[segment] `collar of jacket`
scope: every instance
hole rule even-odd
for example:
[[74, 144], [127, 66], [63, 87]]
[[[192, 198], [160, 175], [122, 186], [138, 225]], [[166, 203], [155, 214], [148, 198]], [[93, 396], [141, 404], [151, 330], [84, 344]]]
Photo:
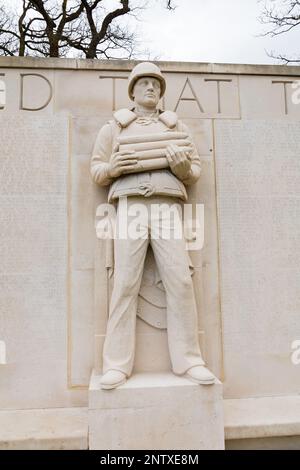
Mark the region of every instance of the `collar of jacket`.
[[[121, 109], [112, 114], [115, 120], [121, 128], [125, 128], [135, 120], [139, 117], [132, 111], [128, 109]], [[162, 121], [167, 127], [171, 129], [175, 128], [178, 120], [177, 113], [170, 111], [164, 111], [159, 114], [158, 119]]]

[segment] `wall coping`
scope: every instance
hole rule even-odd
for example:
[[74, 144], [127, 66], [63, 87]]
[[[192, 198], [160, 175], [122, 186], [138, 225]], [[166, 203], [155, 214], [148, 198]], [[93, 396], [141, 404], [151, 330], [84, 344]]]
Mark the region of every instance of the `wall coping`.
[[[160, 67], [163, 72], [192, 73], [221, 74], [254, 75], [300, 76], [300, 66], [274, 65], [244, 64], [200, 63], [202, 62], [153, 61]], [[51, 58], [21, 57], [0, 57], [0, 68], [43, 69], [70, 70], [94, 70], [129, 71], [140, 61], [124, 60], [109, 60], [87, 59]]]
[[[0, 450], [17, 449], [86, 449], [88, 445], [88, 407], [73, 408], [14, 410], [0, 410]], [[255, 439], [272, 437], [300, 436], [300, 395], [294, 396], [280, 396], [239, 399], [224, 399], [225, 440]]]
[[237, 399], [223, 399], [224, 407], [225, 436], [226, 440], [257, 438], [292, 436], [300, 436], [300, 395], [293, 396], [277, 396]]

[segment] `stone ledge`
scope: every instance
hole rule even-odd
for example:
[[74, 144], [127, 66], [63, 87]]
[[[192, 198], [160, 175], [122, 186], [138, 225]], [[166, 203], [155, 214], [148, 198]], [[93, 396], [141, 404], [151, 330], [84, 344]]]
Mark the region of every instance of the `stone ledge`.
[[[0, 57], [0, 68], [44, 69], [69, 70], [83, 70], [116, 71], [129, 72], [140, 61], [124, 60], [75, 59], [59, 58], [16, 57]], [[192, 73], [220, 74], [257, 75], [292, 76], [300, 77], [300, 66], [272, 65], [250, 64], [231, 64], [191, 62], [154, 61], [160, 67], [163, 72]]]
[[288, 396], [266, 397], [242, 399], [228, 399], [224, 400], [225, 439], [229, 440], [291, 436], [300, 436], [300, 395], [298, 396]]
[[10, 410], [0, 411], [0, 450], [83, 450], [88, 448], [88, 433], [87, 408], [60, 408], [56, 409], [41, 409], [19, 410]]
[[[58, 409], [10, 410], [0, 411], [0, 450], [42, 449], [59, 449], [63, 450], [88, 449], [88, 408], [60, 408]], [[300, 396], [265, 397], [244, 399], [224, 399], [225, 441], [239, 441], [243, 447], [242, 440], [280, 438], [295, 436], [300, 436]], [[133, 389], [137, 386], [132, 382]]]

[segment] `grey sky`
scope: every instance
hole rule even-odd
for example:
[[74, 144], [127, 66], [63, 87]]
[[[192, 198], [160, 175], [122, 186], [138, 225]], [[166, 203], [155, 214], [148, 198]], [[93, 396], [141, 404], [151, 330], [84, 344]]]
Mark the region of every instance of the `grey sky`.
[[[142, 41], [141, 49], [148, 49], [151, 59], [179, 61], [213, 62], [226, 63], [258, 63], [265, 64], [278, 63], [276, 60], [268, 57], [265, 50], [290, 55], [300, 55], [300, 26], [287, 34], [273, 38], [269, 37], [257, 37], [263, 32], [265, 27], [259, 23], [258, 18], [263, 5], [256, 0], [175, 0], [178, 6], [174, 12], [167, 11], [162, 5], [164, 0], [148, 0], [150, 7], [143, 12], [138, 23], [139, 36]], [[111, 8], [119, 5], [119, 0], [104, 0]], [[20, 0], [3, 0], [11, 5], [20, 5]], [[136, 25], [136, 21], [131, 19], [133, 25]]]
[[263, 6], [255, 0], [177, 0], [177, 9], [173, 12], [165, 11], [158, 2], [143, 14], [142, 36], [146, 42], [146, 46], [152, 51], [152, 57], [157, 56], [162, 60], [210, 62], [239, 63], [277, 63], [274, 59], [268, 57], [265, 50], [293, 55], [299, 51], [300, 37], [300, 28], [289, 33], [275, 38], [265, 37], [255, 37], [264, 31], [265, 26], [261, 25], [257, 18]]

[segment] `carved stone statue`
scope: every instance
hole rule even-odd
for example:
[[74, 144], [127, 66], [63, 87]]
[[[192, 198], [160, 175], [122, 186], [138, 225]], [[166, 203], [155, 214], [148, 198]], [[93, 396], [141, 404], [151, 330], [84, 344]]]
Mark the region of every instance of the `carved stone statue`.
[[[166, 82], [159, 68], [154, 64], [145, 62], [137, 65], [132, 71], [129, 78], [128, 93], [134, 104], [133, 110], [121, 109], [114, 113], [113, 119], [102, 127], [97, 137], [91, 162], [91, 172], [93, 180], [101, 186], [110, 185], [108, 201], [118, 203], [117, 230], [123, 224], [128, 222], [121, 213], [121, 202], [126, 200], [126, 209], [128, 214], [134, 213], [135, 208], [142, 204], [144, 209], [139, 218], [139, 236], [116, 236], [114, 242], [114, 285], [112, 294], [106, 335], [103, 352], [103, 374], [100, 385], [104, 389], [112, 389], [124, 383], [131, 374], [134, 362], [137, 303], [148, 245], [151, 244], [155, 260], [166, 294], [168, 343], [173, 372], [178, 375], [182, 375], [199, 384], [212, 384], [215, 380], [214, 375], [205, 367], [198, 342], [197, 312], [191, 275], [189, 268], [189, 259], [183, 235], [179, 237], [173, 236], [176, 228], [169, 217], [170, 211], [179, 202], [188, 200], [185, 185], [193, 184], [198, 180], [201, 170], [200, 160], [188, 128], [177, 116], [175, 112], [158, 110], [157, 106], [166, 89]], [[170, 237], [162, 237], [160, 231], [162, 227], [169, 230]], [[155, 204], [160, 206], [160, 213], [150, 210]]]

